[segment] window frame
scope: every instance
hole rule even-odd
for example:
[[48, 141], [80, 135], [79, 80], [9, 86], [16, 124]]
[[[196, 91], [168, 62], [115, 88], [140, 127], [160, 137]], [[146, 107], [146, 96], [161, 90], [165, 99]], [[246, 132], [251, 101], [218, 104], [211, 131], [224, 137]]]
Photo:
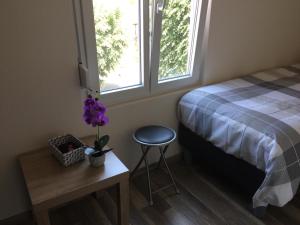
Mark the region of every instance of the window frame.
[[[160, 82], [158, 80], [158, 72], [160, 48], [160, 42], [162, 18], [162, 13], [158, 14], [154, 12], [157, 10], [157, 3], [162, 0], [153, 0], [152, 12], [153, 17], [152, 40], [150, 40], [149, 19], [149, 0], [139, 0], [139, 14], [141, 26], [139, 26], [140, 42], [140, 61], [142, 84], [132, 87], [121, 88], [116, 90], [101, 93], [100, 98], [104, 103], [110, 105], [140, 99], [153, 95], [167, 92], [194, 85], [200, 81], [201, 75], [202, 55], [203, 40], [206, 15], [209, 0], [191, 0], [198, 4], [198, 11], [197, 16], [193, 22], [195, 24], [194, 39], [193, 54], [191, 64], [191, 75], [179, 77]], [[78, 61], [84, 65], [88, 70], [87, 80], [88, 88], [98, 91], [100, 90], [97, 60], [97, 55], [95, 31], [94, 21], [93, 4], [93, 0], [74, 0], [75, 21], [78, 45]]]

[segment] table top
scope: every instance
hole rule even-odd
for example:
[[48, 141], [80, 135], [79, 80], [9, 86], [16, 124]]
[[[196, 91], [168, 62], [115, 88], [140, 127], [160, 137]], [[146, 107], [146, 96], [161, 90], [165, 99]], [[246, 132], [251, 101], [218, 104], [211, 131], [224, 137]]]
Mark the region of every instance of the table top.
[[[60, 164], [49, 151], [50, 147], [22, 154], [19, 158], [27, 187], [33, 205], [37, 205], [67, 195], [78, 195], [79, 192], [84, 193], [90, 191], [100, 186], [102, 182], [108, 185], [112, 185], [118, 183], [120, 179], [127, 178], [128, 180], [129, 172], [127, 168], [117, 157], [112, 151], [106, 154], [106, 158], [104, 166], [94, 168], [89, 165], [88, 159], [74, 164], [68, 167], [65, 167]], [[83, 143], [88, 144], [93, 142], [93, 138], [91, 137], [81, 139]]]

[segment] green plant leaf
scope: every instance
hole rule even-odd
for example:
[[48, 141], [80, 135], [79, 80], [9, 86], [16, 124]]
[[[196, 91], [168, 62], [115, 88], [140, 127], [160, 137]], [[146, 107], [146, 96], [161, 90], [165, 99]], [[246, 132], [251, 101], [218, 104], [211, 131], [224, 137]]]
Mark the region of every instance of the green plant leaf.
[[102, 150], [104, 146], [108, 144], [109, 140], [109, 135], [105, 135], [100, 138], [99, 139], [97, 142], [97, 148], [98, 150]]

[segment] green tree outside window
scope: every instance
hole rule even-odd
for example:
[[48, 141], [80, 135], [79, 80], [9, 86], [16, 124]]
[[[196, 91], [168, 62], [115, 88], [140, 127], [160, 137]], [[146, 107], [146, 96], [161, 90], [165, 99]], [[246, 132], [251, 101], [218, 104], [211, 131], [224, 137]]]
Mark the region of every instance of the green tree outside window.
[[120, 59], [122, 55], [123, 51], [126, 46], [126, 38], [120, 26], [119, 22], [121, 17], [120, 11], [121, 10], [117, 9], [113, 11], [101, 11], [95, 19], [96, 46], [97, 46], [98, 71], [101, 76], [107, 76], [110, 72], [114, 70]]
[[162, 79], [168, 77], [185, 74], [187, 70], [188, 50], [189, 40], [190, 10], [191, 0], [169, 0], [166, 7], [163, 12], [162, 28], [162, 32], [160, 46], [160, 56], [159, 75], [159, 79]]
[[[190, 11], [191, 0], [169, 0], [163, 13], [162, 30], [160, 49], [160, 55], [159, 78], [160, 79], [167, 77], [185, 74], [187, 69], [189, 37]], [[99, 74], [103, 77], [107, 76], [111, 72], [115, 69], [121, 59], [124, 48], [127, 46], [126, 41], [126, 37], [120, 25], [121, 13], [119, 9], [107, 11], [97, 9], [97, 16], [95, 16], [95, 22], [96, 44], [97, 48], [98, 70]]]

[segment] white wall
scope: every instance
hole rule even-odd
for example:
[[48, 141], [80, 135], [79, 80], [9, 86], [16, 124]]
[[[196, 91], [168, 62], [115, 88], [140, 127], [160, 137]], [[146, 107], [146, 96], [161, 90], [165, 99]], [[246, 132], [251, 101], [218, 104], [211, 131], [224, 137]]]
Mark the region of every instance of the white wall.
[[212, 0], [211, 18], [211, 22], [208, 47], [208, 52], [206, 60], [206, 71], [203, 79], [204, 83], [212, 83], [250, 73], [256, 71], [281, 65], [285, 65], [300, 61], [300, 0], [295, 0]]
[[[16, 157], [21, 153], [46, 145], [48, 137], [68, 132], [80, 137], [93, 134], [94, 130], [86, 126], [81, 120], [82, 106], [77, 76], [76, 47], [71, 0], [28, 0], [24, 1], [10, 0], [1, 0], [0, 15], [0, 120], [1, 127], [0, 140], [0, 220], [28, 209], [29, 204], [27, 195]], [[205, 83], [209, 83], [257, 70], [300, 60], [300, 49], [299, 42], [300, 36], [299, 17], [300, 1], [296, 0], [283, 1], [279, 0], [226, 0], [213, 0], [210, 36], [207, 61], [207, 68], [204, 78]], [[131, 140], [131, 134], [137, 127], [147, 124], [159, 123], [175, 128], [177, 124], [176, 115], [176, 102], [184, 91], [180, 91], [165, 95], [108, 108], [111, 122], [104, 132], [110, 134], [112, 138], [111, 143], [119, 156], [131, 169], [137, 161], [140, 155], [138, 148]], [[179, 147], [175, 144], [170, 154], [174, 154], [179, 151]]]

